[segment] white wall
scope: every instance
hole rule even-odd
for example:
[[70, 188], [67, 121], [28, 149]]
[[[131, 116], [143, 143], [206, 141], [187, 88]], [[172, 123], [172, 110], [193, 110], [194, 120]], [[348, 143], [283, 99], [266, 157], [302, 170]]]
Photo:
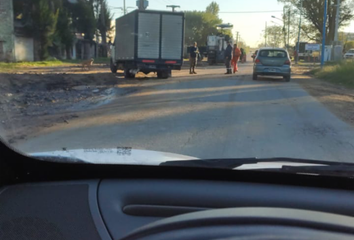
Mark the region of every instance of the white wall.
[[34, 47], [33, 38], [17, 37], [15, 37], [15, 60], [18, 61], [34, 61]]

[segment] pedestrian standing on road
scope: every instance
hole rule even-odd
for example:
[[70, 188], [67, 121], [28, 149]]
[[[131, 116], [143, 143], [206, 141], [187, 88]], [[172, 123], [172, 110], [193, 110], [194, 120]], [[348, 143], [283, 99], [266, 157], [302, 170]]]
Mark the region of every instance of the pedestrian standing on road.
[[231, 63], [232, 57], [232, 53], [233, 49], [230, 42], [228, 42], [228, 45], [226, 49], [225, 50], [225, 64], [227, 72], [224, 74], [232, 74]]
[[232, 63], [233, 67], [233, 73], [239, 72], [238, 71], [238, 63], [241, 53], [240, 49], [238, 48], [237, 44], [234, 44], [233, 53]]
[[241, 58], [240, 59], [243, 64], [245, 61], [245, 52], [243, 48], [240, 49], [241, 53]]
[[195, 45], [190, 48], [190, 59], [189, 57], [190, 63], [190, 74], [198, 74], [195, 71], [196, 62], [197, 54], [199, 54], [199, 51], [197, 46], [197, 42], [196, 42], [193, 44]]

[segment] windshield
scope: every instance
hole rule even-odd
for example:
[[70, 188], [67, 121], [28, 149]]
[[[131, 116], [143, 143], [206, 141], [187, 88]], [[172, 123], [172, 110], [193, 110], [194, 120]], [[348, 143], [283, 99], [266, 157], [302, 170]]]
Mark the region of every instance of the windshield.
[[[354, 0], [342, 0], [338, 16], [335, 1], [328, 1], [327, 12], [323, 11], [325, 1], [299, 0], [256, 0], [237, 2], [222, 0], [207, 1], [167, 0], [124, 0], [0, 0], [0, 138], [18, 151], [44, 161], [86, 162], [95, 163], [157, 165], [170, 160], [245, 159], [263, 159], [282, 158], [354, 164], [354, 62], [343, 54], [354, 48]], [[323, 33], [324, 12], [328, 19]]]
[[259, 56], [263, 58], [263, 57], [268, 58], [283, 58], [287, 57], [287, 53], [285, 51], [281, 50], [262, 50], [261, 52], [260, 50]]

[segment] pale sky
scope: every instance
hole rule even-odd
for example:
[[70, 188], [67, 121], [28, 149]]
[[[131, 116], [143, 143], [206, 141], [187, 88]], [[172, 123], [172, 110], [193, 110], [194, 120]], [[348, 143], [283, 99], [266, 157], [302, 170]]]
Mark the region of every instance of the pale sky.
[[[275, 25], [272, 21], [279, 21], [271, 18], [272, 14], [280, 19], [282, 15], [283, 4], [279, 4], [277, 0], [214, 0], [220, 5], [220, 12], [219, 17], [222, 18], [224, 23], [230, 23], [234, 25], [233, 32], [235, 36], [237, 30], [245, 42], [252, 47], [256, 47], [259, 43], [263, 42], [262, 35], [262, 31], [264, 31], [266, 22], [267, 22], [268, 26]], [[180, 11], [191, 10], [203, 11], [213, 0], [150, 0], [148, 9], [153, 10], [166, 10], [171, 11], [171, 9], [166, 7], [166, 5], [180, 5]], [[109, 6], [112, 7], [123, 7], [123, 0], [108, 0]], [[136, 8], [136, 0], [126, 0], [126, 7], [132, 7]], [[122, 11], [119, 9], [111, 9], [115, 14], [115, 18], [116, 18], [122, 15]], [[351, 26], [347, 27], [344, 31], [354, 32], [354, 23], [352, 22]], [[270, 12], [256, 13], [234, 13], [237, 12], [244, 12], [247, 11], [268, 11]], [[129, 12], [135, 9], [128, 9]], [[234, 12], [232, 13], [222, 13], [224, 12]]]

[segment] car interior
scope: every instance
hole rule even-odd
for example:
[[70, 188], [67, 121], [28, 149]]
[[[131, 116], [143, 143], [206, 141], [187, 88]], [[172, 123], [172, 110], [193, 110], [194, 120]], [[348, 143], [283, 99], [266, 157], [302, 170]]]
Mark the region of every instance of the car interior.
[[273, 172], [268, 171], [215, 169], [193, 167], [109, 165], [49, 162], [35, 159], [22, 155], [1, 142], [0, 175], [0, 239], [39, 239], [43, 240], [118, 239], [271, 239], [354, 239], [354, 186], [352, 178]]

